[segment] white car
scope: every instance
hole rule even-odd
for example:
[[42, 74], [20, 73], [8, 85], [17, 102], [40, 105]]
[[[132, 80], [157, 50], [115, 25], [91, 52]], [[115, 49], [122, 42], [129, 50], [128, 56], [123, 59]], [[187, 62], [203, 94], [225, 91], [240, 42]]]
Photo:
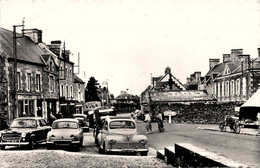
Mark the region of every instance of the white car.
[[109, 116], [107, 116], [104, 120], [102, 129], [98, 135], [98, 140], [99, 152], [105, 154], [109, 152], [131, 152], [140, 153], [142, 157], [143, 156], [147, 156], [149, 150], [147, 146], [147, 139], [146, 135], [140, 134], [137, 132], [137, 128], [135, 120], [129, 117]]
[[47, 137], [47, 149], [51, 149], [55, 148], [59, 146], [67, 146], [76, 148], [77, 150], [81, 150], [82, 145], [83, 141], [83, 130], [80, 126], [79, 120], [75, 119], [67, 118], [63, 118], [61, 119], [55, 120], [52, 125], [51, 131], [48, 132]]

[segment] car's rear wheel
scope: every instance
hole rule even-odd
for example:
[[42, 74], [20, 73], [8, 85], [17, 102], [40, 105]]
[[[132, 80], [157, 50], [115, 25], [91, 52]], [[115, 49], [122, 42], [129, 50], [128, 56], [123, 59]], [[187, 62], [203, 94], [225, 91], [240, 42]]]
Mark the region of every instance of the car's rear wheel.
[[5, 150], [5, 146], [3, 144], [1, 147], [1, 150]]
[[140, 152], [140, 155], [143, 156], [147, 156], [148, 154], [148, 152], [146, 151], [144, 152]]

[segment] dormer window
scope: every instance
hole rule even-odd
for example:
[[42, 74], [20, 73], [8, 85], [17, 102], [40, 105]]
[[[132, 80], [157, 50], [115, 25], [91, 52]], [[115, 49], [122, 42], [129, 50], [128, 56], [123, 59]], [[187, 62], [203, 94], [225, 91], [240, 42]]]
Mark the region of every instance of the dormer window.
[[230, 74], [231, 74], [231, 72], [229, 68], [227, 66], [224, 73], [225, 75]]

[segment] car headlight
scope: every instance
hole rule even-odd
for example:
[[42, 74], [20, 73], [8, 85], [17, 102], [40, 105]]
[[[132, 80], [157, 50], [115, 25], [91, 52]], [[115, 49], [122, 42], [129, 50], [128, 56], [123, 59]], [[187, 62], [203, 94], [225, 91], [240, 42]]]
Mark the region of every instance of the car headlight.
[[73, 134], [69, 137], [73, 140], [75, 140], [75, 136]]
[[116, 143], [116, 141], [112, 139], [111, 140], [110, 139], [108, 143], [111, 145], [115, 145]]
[[143, 145], [144, 145], [148, 142], [147, 141], [146, 139], [142, 139], [141, 141], [140, 139], [140, 143]]
[[50, 139], [54, 139], [56, 137], [52, 134], [50, 137]]
[[24, 139], [26, 137], [26, 133], [23, 132], [21, 135]]

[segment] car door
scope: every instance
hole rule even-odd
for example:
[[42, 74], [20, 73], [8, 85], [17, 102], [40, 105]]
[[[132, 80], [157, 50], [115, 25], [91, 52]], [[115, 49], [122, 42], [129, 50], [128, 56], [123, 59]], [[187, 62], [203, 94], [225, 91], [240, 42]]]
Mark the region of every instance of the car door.
[[46, 140], [47, 136], [47, 134], [50, 130], [51, 128], [48, 124], [45, 119], [40, 119], [40, 121], [42, 125], [42, 140]]

